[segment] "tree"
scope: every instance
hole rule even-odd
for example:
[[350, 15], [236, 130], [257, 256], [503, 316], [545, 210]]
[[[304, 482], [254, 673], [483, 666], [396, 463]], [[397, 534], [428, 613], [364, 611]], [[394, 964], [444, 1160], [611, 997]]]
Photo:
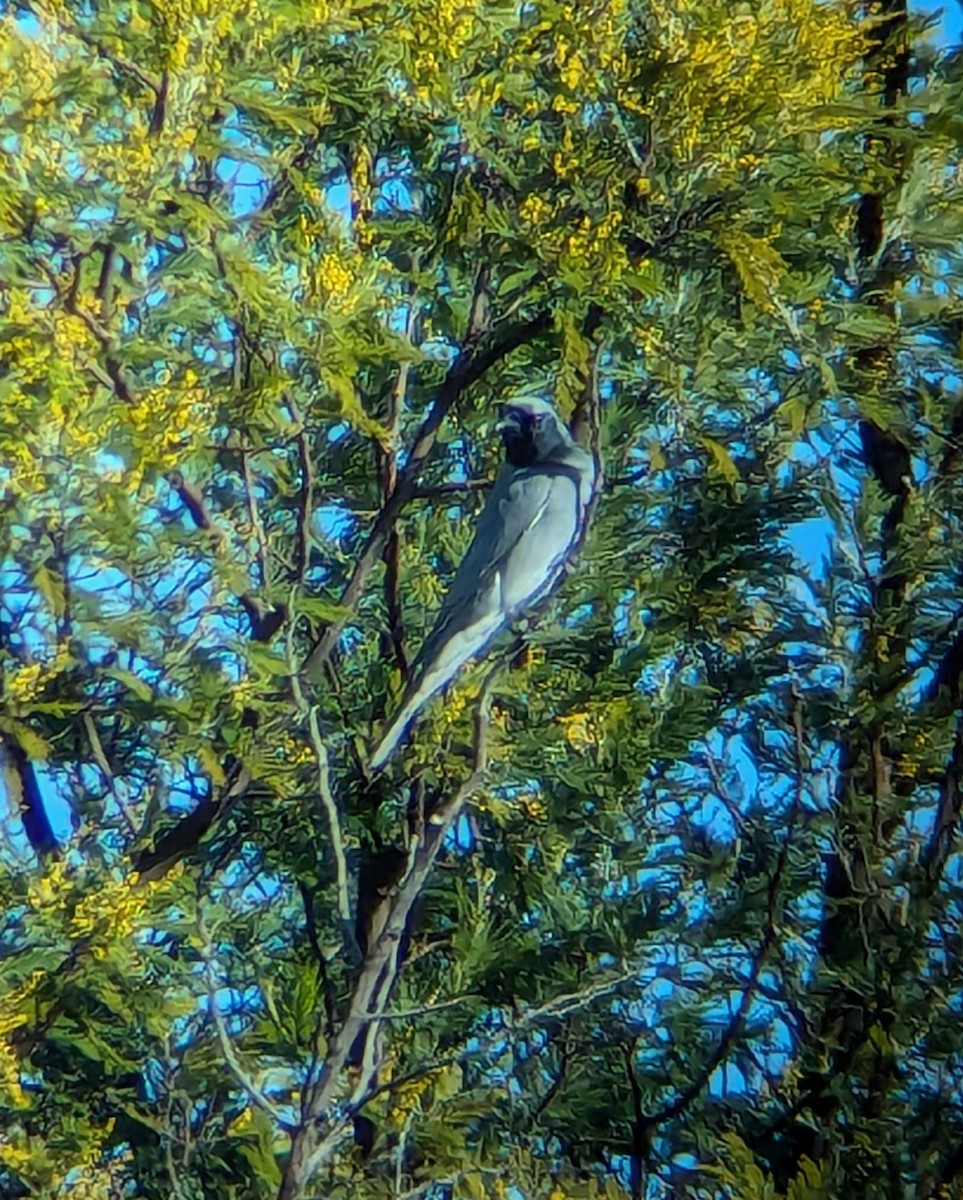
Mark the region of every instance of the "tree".
[[[44, 2], [2, 6], [3, 182], [0, 204], [1, 749], [10, 808], [0, 872], [5, 913], [0, 954], [0, 1191], [15, 1195], [479, 1197], [950, 1195], [962, 1171], [958, 824], [962, 757], [957, 482], [960, 442], [960, 78], [956, 56], [938, 53], [901, 4], [601, 0], [596, 4], [313, 3], [291, 0]], [[462, 551], [496, 463], [492, 413], [519, 389], [552, 396], [606, 469], [589, 538], [555, 598], [433, 706], [385, 776], [367, 778], [363, 760]]]

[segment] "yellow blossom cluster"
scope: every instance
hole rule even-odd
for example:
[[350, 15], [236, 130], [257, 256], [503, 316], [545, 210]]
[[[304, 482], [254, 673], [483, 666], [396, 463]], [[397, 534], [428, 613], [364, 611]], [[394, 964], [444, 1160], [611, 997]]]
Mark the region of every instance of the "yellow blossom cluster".
[[437, 4], [435, 36], [441, 53], [451, 59], [459, 59], [475, 33], [475, 21], [477, 5], [469, 0], [437, 0]]
[[477, 693], [477, 689], [469, 686], [455, 687], [446, 698], [442, 714], [444, 725], [449, 726], [459, 720], [469, 707], [469, 702]]
[[5, 699], [16, 706], [23, 706], [28, 704], [38, 696], [50, 682], [64, 671], [70, 661], [70, 655], [66, 644], [59, 644], [53, 658], [49, 663], [35, 662], [22, 666], [8, 676], [4, 688]]
[[527, 820], [538, 823], [543, 823], [547, 820], [548, 810], [544, 799], [539, 793], [531, 791], [524, 791], [515, 798], [515, 802]]
[[352, 210], [357, 213], [354, 228], [354, 232], [357, 244], [361, 249], [367, 249], [373, 244], [375, 235], [374, 230], [367, 219], [372, 210], [372, 157], [369, 147], [363, 143], [356, 150], [350, 182], [351, 190]]
[[182, 72], [199, 67], [223, 52], [222, 42], [234, 32], [235, 26], [243, 22], [252, 41], [273, 37], [278, 29], [270, 11], [265, 11], [259, 0], [242, 0], [230, 5], [220, 0], [169, 0], [163, 5], [151, 5], [151, 20], [159, 26], [162, 45], [168, 46], [168, 70]]
[[331, 299], [336, 301], [346, 296], [353, 283], [353, 274], [344, 266], [345, 261], [343, 256], [335, 253], [326, 253], [321, 255], [316, 267], [315, 276], [320, 291]]
[[33, 972], [30, 977], [17, 987], [5, 993], [3, 997], [3, 1004], [0, 1010], [0, 1037], [5, 1036], [29, 1021], [28, 1004], [46, 977], [46, 972], [38, 969]]
[[[87, 184], [107, 183], [122, 187], [127, 195], [150, 190], [158, 176], [157, 166], [165, 166], [194, 142], [198, 123], [190, 119], [186, 107], [165, 123], [164, 130], [150, 135], [151, 105], [132, 106], [124, 113], [122, 127], [115, 127], [116, 137], [102, 135], [85, 142], [79, 152], [75, 140], [94, 113], [90, 99], [78, 101], [76, 91], [57, 87], [65, 72], [74, 67], [90, 75], [110, 76], [109, 63], [74, 32], [77, 24], [76, 6], [47, 0], [39, 13], [48, 17], [39, 32], [26, 35], [14, 24], [0, 23], [0, 84], [9, 107], [15, 109], [24, 128], [17, 155], [32, 178], [50, 180], [50, 195], [56, 194], [57, 178], [81, 164]], [[105, 30], [102, 40], [104, 49], [123, 54], [130, 49]], [[170, 85], [167, 105], [171, 118], [179, 105], [176, 85]], [[206, 71], [191, 92], [204, 93], [215, 73]], [[138, 4], [134, 5], [129, 32], [137, 33]], [[42, 194], [36, 197], [37, 213], [42, 216], [46, 199]], [[153, 157], [163, 149], [160, 164]]]
[[282, 732], [275, 740], [274, 753], [275, 757], [292, 766], [297, 766], [313, 762], [314, 754], [311, 748], [304, 743], [299, 741], [287, 732]]
[[[68, 863], [62, 860], [51, 864], [43, 874], [33, 877], [28, 885], [27, 898], [28, 909], [38, 916], [65, 925], [71, 940], [91, 939], [90, 952], [95, 959], [103, 960], [107, 954], [106, 934], [110, 944], [124, 943], [147, 919], [149, 905], [162, 887], [169, 886], [173, 879], [170, 875], [165, 882], [141, 886], [136, 872], [123, 877], [100, 882], [95, 888], [78, 884]], [[7, 995], [5, 1004], [12, 1012], [32, 991], [32, 984], [18, 1000]]]
[[177, 384], [172, 384], [170, 372], [162, 371], [157, 385], [139, 392], [134, 400], [126, 409], [126, 421], [135, 436], [134, 440], [144, 456], [159, 467], [173, 468], [182, 457], [185, 445], [191, 445], [205, 437], [214, 417], [212, 402], [193, 368], [186, 368]]
[[578, 95], [578, 101], [564, 97], [558, 93], [554, 98], [552, 107], [558, 111], [573, 112], [578, 110], [582, 98], [586, 96], [591, 97], [597, 93], [597, 84], [591, 73], [587, 73], [583, 52], [579, 47], [573, 47], [572, 43], [564, 35], [559, 35], [556, 41], [554, 58], [560, 81], [567, 90]]
[[562, 727], [566, 740], [575, 752], [581, 754], [591, 749], [596, 748], [601, 744], [602, 734], [595, 719], [590, 713], [583, 711], [560, 717], [559, 722]]
[[[661, 131], [681, 161], [718, 165], [742, 162], [777, 128], [781, 138], [794, 131], [820, 129], [817, 110], [838, 98], [865, 48], [863, 38], [850, 13], [842, 6], [814, 0], [770, 0], [759, 6], [728, 6], [696, 0], [651, 0], [652, 31], [657, 53], [672, 65], [659, 89], [642, 99], [636, 110], [658, 118]], [[825, 120], [838, 127], [840, 118], [837, 112]]]
[[[146, 915], [150, 894], [148, 890], [137, 888], [138, 874], [133, 873], [126, 877], [112, 882], [93, 891], [86, 891], [73, 913], [70, 922], [70, 932], [73, 937], [84, 938], [109, 930], [111, 939], [121, 941], [129, 937], [140, 925]], [[95, 943], [91, 948], [94, 958], [103, 958], [106, 954], [106, 948]]]
[[47, 1185], [36, 1189], [46, 1195], [68, 1194], [76, 1200], [99, 1200], [121, 1194], [125, 1168], [133, 1159], [133, 1151], [129, 1148], [118, 1154], [108, 1148], [115, 1122], [112, 1117], [103, 1127], [89, 1131], [88, 1140], [65, 1157], [40, 1135], [28, 1134], [21, 1125], [14, 1125], [0, 1136], [0, 1160], [28, 1180], [35, 1178]]
[[45, 119], [53, 103], [54, 86], [58, 74], [56, 34], [48, 29], [40, 36], [25, 34], [17, 25], [13, 15], [8, 12], [0, 21], [0, 82], [5, 100], [13, 102], [24, 122], [38, 122]]
[[543, 228], [553, 216], [555, 211], [554, 206], [539, 193], [532, 192], [524, 199], [519, 207], [519, 216], [524, 223], [535, 228]]
[[[427, 0], [427, 3], [409, 6], [407, 21], [396, 31], [397, 40], [421, 46], [432, 45], [441, 57], [452, 60], [460, 59], [477, 31], [478, 0]], [[432, 62], [436, 72], [439, 60], [433, 51], [419, 56], [420, 64], [415, 66], [416, 82], [431, 82], [422, 77]]]
[[[101, 346], [90, 325], [97, 323], [50, 305], [33, 305], [25, 293], [12, 289], [6, 295], [6, 311], [0, 319], [0, 365], [5, 368], [9, 391], [0, 416], [0, 436], [6, 432], [4, 456], [11, 483], [20, 494], [32, 494], [50, 487], [42, 468], [53, 453], [77, 466], [115, 440], [132, 440], [143, 456], [161, 466], [172, 466], [183, 447], [206, 435], [213, 415], [210, 400], [193, 368], [184, 369], [176, 389], [170, 386], [170, 374], [162, 375], [162, 383], [139, 394], [131, 404], [96, 396], [98, 386], [86, 370], [93, 367], [103, 375]], [[83, 372], [87, 389], [78, 386], [78, 370]]]
[[655, 324], [646, 326], [636, 326], [635, 331], [635, 340], [645, 354], [652, 354], [658, 351], [663, 343], [664, 337], [663, 330]]
[[420, 1079], [414, 1080], [400, 1087], [394, 1096], [394, 1102], [392, 1106], [392, 1119], [402, 1125], [409, 1116], [421, 1110], [421, 1099], [431, 1086], [431, 1076], [427, 1075]]
[[0, 1095], [5, 1103], [18, 1108], [26, 1107], [29, 1102], [24, 1094], [21, 1082], [20, 1061], [12, 1048], [8, 1039], [0, 1036]]
[[[557, 84], [549, 96], [532, 99], [523, 106], [523, 115], [530, 120], [549, 106], [556, 114], [573, 115], [581, 111], [587, 101], [622, 99], [622, 84], [635, 70], [625, 51], [626, 35], [633, 18], [624, 0], [592, 0], [583, 4], [564, 4], [531, 25], [513, 31], [512, 43], [504, 59], [503, 75], [516, 70], [526, 74], [542, 74], [546, 65], [552, 67]], [[532, 150], [539, 146], [541, 139], [537, 126], [524, 136], [523, 149]]]
[[0, 1160], [7, 1166], [21, 1174], [30, 1165], [34, 1157], [34, 1151], [25, 1137], [17, 1137], [17, 1131], [15, 1130], [0, 1136]]
[[558, 257], [560, 269], [563, 273], [568, 270], [590, 274], [595, 287], [602, 291], [619, 282], [628, 266], [626, 251], [618, 236], [619, 229], [623, 219], [621, 211], [615, 210], [595, 223], [587, 215], [582, 217], [574, 230], [563, 236], [560, 247], [557, 242], [561, 231], [550, 229], [538, 241], [543, 251]]
[[485, 7], [477, 0], [412, 0], [407, 9], [405, 21], [399, 25], [385, 7], [385, 25], [391, 29], [391, 38], [404, 45], [406, 50], [403, 71], [412, 86], [403, 95], [403, 102], [431, 110], [438, 104], [464, 109], [477, 118], [483, 110], [496, 103], [503, 86], [497, 72], [477, 72], [477, 64], [498, 51], [497, 30], [492, 21], [477, 19]]
[[[33, 305], [22, 290], [12, 288], [4, 294], [6, 307], [2, 340], [0, 344], [0, 364], [8, 381], [11, 377], [23, 387], [45, 380], [56, 361], [58, 353], [71, 352], [73, 339], [86, 345], [87, 330], [82, 321], [59, 312], [51, 330], [52, 311]], [[12, 416], [8, 407], [6, 417]], [[54, 344], [59, 339], [59, 347]]]

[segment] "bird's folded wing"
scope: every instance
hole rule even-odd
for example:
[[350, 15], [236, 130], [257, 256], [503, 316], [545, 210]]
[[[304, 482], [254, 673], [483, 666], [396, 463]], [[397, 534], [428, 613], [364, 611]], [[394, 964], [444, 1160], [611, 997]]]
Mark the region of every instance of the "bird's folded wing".
[[579, 476], [569, 468], [541, 466], [529, 469], [507, 468], [499, 477], [480, 518], [474, 538], [458, 570], [433, 627], [417, 656], [401, 707], [385, 731], [369, 762], [370, 770], [381, 770], [419, 709], [449, 682], [469, 659], [481, 653], [500, 630], [528, 603], [543, 594], [554, 579], [579, 530], [580, 519]]
[[535, 468], [526, 470], [508, 469], [499, 477], [482, 514], [472, 542], [446, 596], [433, 629], [418, 656], [422, 663], [430, 662], [453, 632], [486, 620], [496, 611], [506, 623], [528, 599], [538, 594], [546, 586], [575, 538], [579, 517], [577, 487], [570, 474]]

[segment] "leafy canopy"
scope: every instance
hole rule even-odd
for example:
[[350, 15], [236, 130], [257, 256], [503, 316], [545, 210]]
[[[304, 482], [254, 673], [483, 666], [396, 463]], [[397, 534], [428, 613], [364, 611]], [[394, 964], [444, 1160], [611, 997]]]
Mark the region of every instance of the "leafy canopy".
[[[956, 799], [960, 692], [957, 484], [960, 275], [959, 73], [896, 4], [603, 0], [587, 4], [251, 0], [0, 3], [0, 671], [0, 737], [9, 810], [0, 864], [0, 1190], [9, 1195], [610, 1197], [883, 1195], [898, 1176], [924, 1197], [960, 1172]], [[434, 705], [386, 776], [371, 782], [361, 765], [465, 546], [497, 460], [491, 416], [517, 391], [550, 395], [604, 462], [605, 482], [578, 567], [523, 634]]]

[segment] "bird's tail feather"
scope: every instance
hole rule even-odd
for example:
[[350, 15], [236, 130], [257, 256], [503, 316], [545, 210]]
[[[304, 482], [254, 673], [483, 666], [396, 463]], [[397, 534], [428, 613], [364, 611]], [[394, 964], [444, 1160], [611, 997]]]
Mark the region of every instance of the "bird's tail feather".
[[368, 770], [375, 773], [384, 767], [421, 708], [450, 682], [467, 660], [484, 648], [501, 626], [502, 622], [499, 612], [487, 616], [453, 638], [440, 650], [435, 659], [424, 671], [410, 695], [405, 698], [399, 710], [382, 735], [368, 763]]
[[412, 722], [420, 702], [417, 695], [400, 709], [383, 734], [369, 760], [368, 770], [373, 773], [381, 770], [387, 763]]

